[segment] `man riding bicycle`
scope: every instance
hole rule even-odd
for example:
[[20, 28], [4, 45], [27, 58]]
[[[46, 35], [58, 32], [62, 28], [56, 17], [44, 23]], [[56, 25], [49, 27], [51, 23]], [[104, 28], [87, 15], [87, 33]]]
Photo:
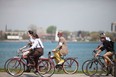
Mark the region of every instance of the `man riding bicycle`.
[[111, 41], [106, 40], [106, 36], [102, 35], [100, 37], [100, 41], [103, 43], [98, 47], [100, 48], [95, 49], [98, 51], [95, 56], [97, 56], [104, 50], [106, 50], [106, 53], [102, 56], [104, 56], [104, 60], [106, 64], [106, 68], [107, 67], [112, 64], [113, 64], [113, 63], [110, 58], [112, 58], [114, 49], [113, 50], [113, 46], [111, 42]]
[[60, 30], [57, 35], [59, 39], [58, 45], [57, 46], [53, 51], [56, 63], [59, 64], [61, 64], [65, 61], [60, 57], [62, 56], [66, 56], [64, 55], [68, 54], [68, 50], [65, 38], [64, 39], [63, 34]]

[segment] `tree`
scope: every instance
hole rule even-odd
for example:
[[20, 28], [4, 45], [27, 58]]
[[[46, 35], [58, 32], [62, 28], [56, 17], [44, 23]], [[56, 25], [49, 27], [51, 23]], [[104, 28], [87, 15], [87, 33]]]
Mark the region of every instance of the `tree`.
[[92, 37], [91, 41], [98, 41], [99, 39], [99, 33], [97, 32], [91, 32], [90, 35], [91, 39]]
[[46, 32], [50, 34], [55, 34], [57, 27], [53, 25], [52, 25], [48, 27]]

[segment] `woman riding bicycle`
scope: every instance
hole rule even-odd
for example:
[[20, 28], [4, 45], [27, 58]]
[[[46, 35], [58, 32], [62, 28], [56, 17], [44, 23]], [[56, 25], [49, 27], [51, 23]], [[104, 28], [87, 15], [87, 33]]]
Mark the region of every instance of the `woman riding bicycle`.
[[23, 56], [27, 56], [29, 63], [28, 65], [30, 66], [31, 65], [35, 66], [37, 72], [38, 68], [37, 70], [38, 62], [39, 56], [40, 58], [43, 54], [43, 51], [44, 47], [42, 42], [36, 33], [33, 32], [32, 34], [27, 34], [30, 36], [34, 39], [31, 47], [30, 47], [24, 51], [22, 52], [24, 52]]
[[64, 55], [68, 54], [68, 48], [67, 47], [65, 37], [64, 39], [63, 34], [60, 30], [60, 32], [58, 32], [57, 37], [58, 35], [59, 39], [58, 45], [53, 51], [56, 63], [59, 64], [61, 64], [65, 61], [60, 57], [62, 56], [66, 56]]

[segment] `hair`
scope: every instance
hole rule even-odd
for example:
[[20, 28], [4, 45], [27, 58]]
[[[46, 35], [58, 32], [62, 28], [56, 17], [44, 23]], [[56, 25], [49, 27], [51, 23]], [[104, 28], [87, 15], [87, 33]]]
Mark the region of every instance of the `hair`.
[[60, 31], [59, 30], [58, 35], [62, 36], [64, 34], [62, 33], [64, 32]]
[[33, 31], [29, 30], [28, 33], [33, 35], [35, 33]]
[[33, 37], [38, 38], [40, 37], [35, 33], [34, 32]]
[[33, 31], [29, 30], [28, 33], [32, 35], [33, 37], [38, 38], [40, 37], [35, 33]]

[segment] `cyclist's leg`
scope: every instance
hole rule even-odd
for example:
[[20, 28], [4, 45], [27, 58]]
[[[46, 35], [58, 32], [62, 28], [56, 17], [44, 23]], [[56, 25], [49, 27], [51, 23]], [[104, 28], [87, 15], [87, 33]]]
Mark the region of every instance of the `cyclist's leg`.
[[[26, 70], [23, 72], [30, 72], [30, 67], [28, 66], [26, 66]], [[28, 65], [29, 63], [28, 58], [25, 58], [25, 59], [27, 63]]]
[[34, 59], [36, 71], [38, 70], [38, 62], [39, 58], [43, 55], [43, 49], [42, 48], [40, 49], [35, 49], [35, 51], [33, 55], [34, 57]]
[[61, 58], [61, 56], [60, 51], [55, 51], [54, 53], [53, 51], [55, 58], [55, 60], [57, 64], [62, 64], [64, 61], [65, 60]]
[[55, 58], [54, 58], [57, 65], [58, 63], [60, 60], [59, 56], [60, 58], [59, 51], [55, 51], [53, 53]]
[[[29, 52], [30, 51], [27, 51], [23, 53], [23, 57], [26, 61], [28, 65], [29, 63], [28, 56]], [[29, 66], [27, 66], [25, 72], [30, 72], [30, 70]]]
[[106, 52], [108, 53], [104, 54], [105, 61], [107, 68], [107, 72], [106, 76], [108, 76], [111, 72], [111, 67], [109, 66], [113, 63], [112, 62], [110, 58], [114, 55], [113, 54], [112, 52]]
[[28, 66], [34, 66], [35, 64], [34, 60], [34, 56], [33, 55], [35, 51], [33, 50], [31, 50], [30, 53], [27, 54], [28, 64]]
[[105, 61], [108, 66], [110, 61], [111, 62], [112, 62], [110, 58], [108, 58], [113, 56], [113, 53], [112, 52], [108, 52], [104, 54]]
[[29, 51], [27, 51], [23, 53], [23, 58], [27, 58], [27, 56], [29, 53]]

